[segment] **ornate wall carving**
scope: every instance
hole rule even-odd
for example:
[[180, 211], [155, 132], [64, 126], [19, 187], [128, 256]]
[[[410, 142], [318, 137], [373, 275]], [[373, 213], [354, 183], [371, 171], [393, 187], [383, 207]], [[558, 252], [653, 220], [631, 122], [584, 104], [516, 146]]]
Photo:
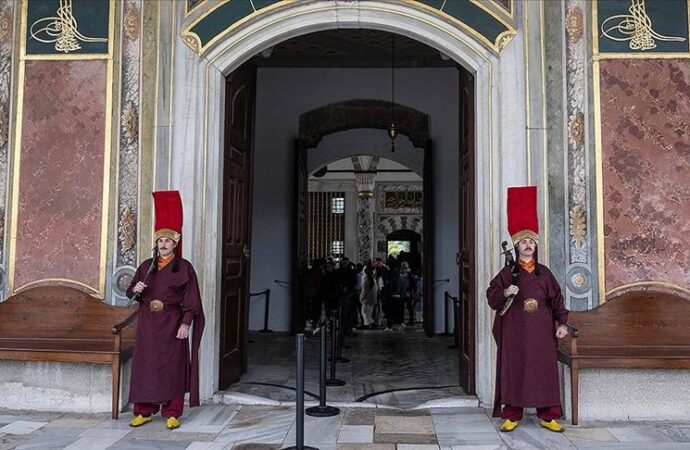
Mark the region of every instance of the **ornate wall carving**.
[[126, 279], [131, 279], [137, 262], [138, 200], [140, 133], [140, 117], [141, 99], [140, 95], [142, 32], [142, 0], [126, 0], [122, 4], [121, 63], [121, 92], [119, 108], [118, 172], [117, 209], [117, 237], [114, 241], [115, 247], [115, 260], [112, 287], [115, 294], [115, 302], [124, 301], [126, 285], [122, 288]]
[[587, 127], [587, 120], [589, 116], [587, 96], [588, 77], [587, 72], [587, 39], [585, 13], [588, 4], [583, 0], [567, 0], [565, 6], [566, 90], [567, 94], [566, 105], [567, 148], [565, 159], [567, 185], [565, 193], [568, 215], [566, 239], [567, 264], [566, 287], [566, 297], [568, 305], [574, 309], [587, 309], [592, 307], [592, 269], [590, 213], [589, 191], [590, 187], [589, 174]]
[[[391, 233], [398, 230], [411, 230], [423, 237], [423, 206], [419, 197], [422, 197], [423, 188], [422, 184], [383, 184], [377, 185], [377, 224], [375, 232], [375, 239], [377, 243], [386, 242], [386, 237]], [[386, 259], [386, 250], [380, 251], [377, 244], [376, 255]], [[398, 205], [390, 205], [392, 193], [392, 200]]]

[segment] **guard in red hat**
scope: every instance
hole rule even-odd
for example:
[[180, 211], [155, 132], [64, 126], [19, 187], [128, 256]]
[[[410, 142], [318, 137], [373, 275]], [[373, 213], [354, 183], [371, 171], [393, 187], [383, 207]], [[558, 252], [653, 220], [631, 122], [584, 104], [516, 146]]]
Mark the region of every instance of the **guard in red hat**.
[[[181, 257], [181, 238], [183, 219], [181, 198], [178, 191], [153, 192], [155, 211], [154, 257], [143, 262], [137, 270], [127, 291], [127, 296], [140, 303], [133, 356], [129, 399], [133, 406], [134, 417], [129, 426], [136, 427], [149, 423], [160, 408], [168, 429], [174, 429], [180, 426], [179, 419], [183, 412], [184, 398], [186, 392], [190, 393], [189, 406], [199, 406], [198, 352], [205, 321], [196, 273], [190, 262]], [[189, 342], [191, 326], [191, 352]]]
[[568, 332], [566, 325], [568, 316], [559, 284], [549, 269], [537, 261], [537, 250], [539, 242], [537, 208], [537, 191], [535, 186], [508, 188], [508, 227], [518, 260], [506, 265], [491, 282], [487, 292], [488, 305], [497, 312], [492, 330], [497, 343], [497, 360], [495, 394], [493, 415], [505, 419], [500, 430], [505, 432], [515, 430], [523, 416], [523, 407], [536, 407], [541, 426], [552, 431], [560, 432], [565, 429], [556, 421], [562, 416], [560, 388], [557, 364], [557, 340], [566, 336]]

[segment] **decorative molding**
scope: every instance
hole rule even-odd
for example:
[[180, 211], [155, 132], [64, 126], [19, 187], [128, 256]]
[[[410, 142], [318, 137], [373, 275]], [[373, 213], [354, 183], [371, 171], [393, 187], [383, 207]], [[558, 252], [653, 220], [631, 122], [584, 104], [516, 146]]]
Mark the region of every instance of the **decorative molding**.
[[409, 230], [417, 233], [423, 235], [423, 215], [414, 215], [400, 214], [398, 215], [383, 215], [379, 216], [377, 230], [378, 234], [383, 238], [395, 231], [402, 230]]
[[205, 1], [206, 0], [184, 0], [185, 4], [185, 15], [187, 15], [191, 13], [195, 8]]
[[[15, 39], [13, 39], [15, 6], [17, 3], [13, 0], [0, 0], [0, 220], [3, 224], [0, 228], [0, 266], [5, 266], [5, 226], [7, 205], [8, 163], [10, 132], [10, 117], [12, 90], [12, 56]], [[5, 285], [3, 276], [3, 283], [0, 283], [0, 288]]]
[[[422, 184], [383, 184], [378, 186], [377, 192], [378, 208], [378, 213], [383, 215], [398, 214], [404, 214], [421, 215], [423, 212], [423, 188]], [[392, 200], [394, 204], [390, 204]]]
[[186, 35], [184, 36], [183, 37], [183, 42], [194, 52], [199, 54], [200, 44], [198, 37], [195, 35]]
[[[499, 6], [477, 0], [436, 2], [427, 0], [404, 0], [403, 6], [412, 7], [420, 14], [433, 15], [457, 28], [458, 32], [470, 34], [474, 40], [494, 52], [499, 54], [518, 32], [509, 19], [504, 18], [506, 14], [513, 16], [512, 0], [505, 0], [510, 2], [510, 13], [504, 4]], [[301, 0], [263, 0], [259, 2], [251, 0], [243, 1], [217, 0], [213, 5], [198, 14], [183, 27], [181, 35], [190, 48], [197, 54], [203, 54], [216, 43], [247, 24], [251, 20], [276, 11], [283, 11], [301, 4]], [[390, 2], [392, 4], [384, 6], [392, 11], [398, 11], [398, 2]], [[193, 6], [186, 2], [186, 17], [190, 14]], [[376, 6], [375, 10], [386, 11], [383, 6]], [[186, 38], [192, 38], [197, 42], [194, 43]], [[339, 1], [332, 1], [337, 5]]]
[[117, 234], [115, 254], [115, 270], [124, 266], [135, 266], [137, 261], [137, 241], [138, 191], [140, 140], [140, 115], [141, 99], [140, 95], [141, 59], [142, 0], [125, 0], [123, 4], [122, 38], [121, 47], [121, 86], [118, 152], [118, 163]]

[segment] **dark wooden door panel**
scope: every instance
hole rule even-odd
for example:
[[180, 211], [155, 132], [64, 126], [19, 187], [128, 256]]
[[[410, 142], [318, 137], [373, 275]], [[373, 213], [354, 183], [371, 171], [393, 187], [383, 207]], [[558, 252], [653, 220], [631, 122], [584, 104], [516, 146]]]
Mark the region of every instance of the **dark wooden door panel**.
[[223, 389], [240, 378], [241, 374], [246, 371], [248, 314], [249, 262], [251, 203], [251, 160], [255, 87], [255, 68], [250, 65], [244, 65], [228, 76], [226, 82], [226, 103], [223, 186], [223, 224], [221, 278], [220, 354], [219, 375], [219, 388]]
[[309, 201], [308, 182], [307, 150], [299, 139], [295, 141], [294, 168], [295, 179], [294, 186], [293, 210], [295, 215], [294, 220], [294, 235], [293, 248], [294, 255], [292, 301], [293, 324], [292, 328], [294, 333], [303, 332], [306, 318], [304, 290], [308, 265], [308, 240], [307, 231], [308, 205]]
[[458, 315], [457, 322], [460, 327], [459, 333], [460, 369], [460, 384], [468, 394], [475, 394], [475, 313], [476, 309], [474, 240], [475, 236], [475, 183], [474, 144], [475, 140], [474, 129], [475, 125], [474, 106], [474, 79], [472, 75], [460, 67], [460, 125], [459, 166], [459, 211], [460, 249], [458, 257], [460, 288]]
[[435, 212], [433, 190], [434, 186], [433, 169], [433, 149], [432, 142], [428, 141], [424, 149], [423, 188], [423, 247], [424, 251], [423, 262], [423, 325], [426, 336], [430, 337], [434, 335], [435, 328], [434, 315], [434, 245], [434, 229], [435, 223], [434, 216]]

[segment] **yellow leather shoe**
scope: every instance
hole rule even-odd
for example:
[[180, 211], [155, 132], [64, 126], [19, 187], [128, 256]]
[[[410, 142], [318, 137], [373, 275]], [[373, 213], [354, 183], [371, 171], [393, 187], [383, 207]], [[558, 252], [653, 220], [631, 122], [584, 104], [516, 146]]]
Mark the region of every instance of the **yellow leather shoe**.
[[540, 420], [540, 426], [541, 426], [551, 431], [556, 432], [563, 432], [566, 430], [554, 419], [550, 420], [552, 421], [547, 422], [543, 420]]
[[166, 421], [166, 425], [168, 429], [172, 430], [177, 428], [180, 426], [180, 422], [177, 418], [173, 417], [169, 417]]
[[151, 416], [146, 416], [138, 415], [132, 419], [129, 423], [130, 428], [131, 427], [138, 427], [143, 425], [153, 420]]
[[506, 419], [501, 426], [500, 431], [505, 432], [510, 432], [514, 430], [519, 425], [519, 421], [511, 421], [510, 419]]

